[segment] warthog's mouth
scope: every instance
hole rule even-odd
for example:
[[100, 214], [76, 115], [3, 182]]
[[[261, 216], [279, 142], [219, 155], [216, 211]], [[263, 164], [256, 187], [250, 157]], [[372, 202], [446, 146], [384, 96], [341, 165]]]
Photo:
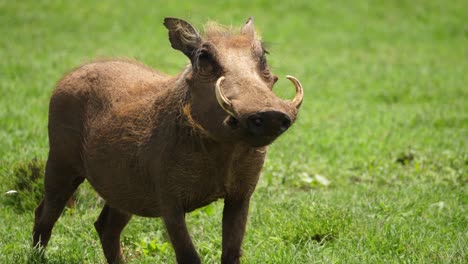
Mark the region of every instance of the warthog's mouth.
[[265, 136], [261, 138], [247, 137], [245, 140], [250, 146], [255, 148], [259, 147], [263, 147], [268, 145], [272, 143], [277, 137], [278, 136]]
[[239, 120], [231, 115], [229, 115], [224, 122], [225, 122], [225, 124], [229, 127], [233, 129], [238, 129], [240, 127], [240, 123]]
[[286, 126], [281, 132], [276, 135], [256, 135], [255, 132], [249, 130], [248, 127], [243, 126], [239, 120], [231, 116], [228, 116], [224, 122], [227, 126], [234, 130], [238, 129], [242, 129], [244, 127], [245, 132], [243, 138], [243, 140], [253, 147], [262, 147], [270, 144], [281, 134], [287, 130]]

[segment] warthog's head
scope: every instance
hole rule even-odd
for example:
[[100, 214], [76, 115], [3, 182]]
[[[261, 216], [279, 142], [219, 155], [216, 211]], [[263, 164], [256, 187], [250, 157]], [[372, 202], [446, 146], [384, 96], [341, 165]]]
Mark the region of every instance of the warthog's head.
[[235, 33], [223, 27], [208, 24], [203, 37], [187, 22], [176, 18], [166, 18], [164, 24], [169, 30], [169, 38], [173, 48], [181, 51], [191, 60], [191, 65], [186, 71], [184, 77], [190, 91], [190, 103], [185, 112], [194, 123], [213, 138], [221, 142], [243, 141], [254, 147], [266, 146], [289, 128], [295, 120], [303, 98], [303, 91], [299, 81], [292, 76], [288, 76], [296, 88], [296, 95], [293, 100], [284, 100], [278, 97], [273, 93], [272, 88], [279, 78], [270, 72], [265, 56], [267, 52], [263, 44], [256, 36], [252, 19], [248, 20], [239, 32]]

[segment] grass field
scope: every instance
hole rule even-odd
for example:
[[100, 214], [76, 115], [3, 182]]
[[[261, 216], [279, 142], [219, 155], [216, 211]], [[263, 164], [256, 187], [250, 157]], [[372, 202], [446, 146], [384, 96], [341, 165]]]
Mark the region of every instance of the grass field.
[[[0, 263], [20, 263], [39, 261], [31, 255], [30, 243], [34, 207], [40, 197], [42, 168], [48, 152], [47, 131], [48, 100], [55, 83], [63, 74], [80, 64], [98, 57], [131, 57], [174, 75], [188, 62], [181, 53], [171, 49], [162, 20], [166, 15], [185, 18], [199, 28], [209, 19], [238, 27], [251, 15], [264, 40], [273, 43], [269, 59], [273, 72], [282, 77], [275, 91], [283, 97], [291, 97], [293, 88], [284, 77], [287, 73], [299, 77], [305, 88], [305, 98], [298, 122], [272, 146], [260, 182], [252, 199], [248, 228], [243, 246], [243, 263], [467, 263], [468, 239], [467, 184], [468, 102], [468, 3], [464, 1], [408, 0], [368, 1], [237, 1], [216, 4], [212, 1], [191, 1], [187, 3], [158, 3], [152, 1], [0, 1]], [[101, 263], [105, 260], [93, 224], [104, 204], [86, 183], [80, 188], [75, 209], [67, 209], [57, 223], [47, 250], [47, 263]], [[125, 254], [130, 263], [174, 263], [175, 257], [160, 219], [134, 217], [122, 235]], [[222, 200], [187, 215], [188, 226], [204, 263], [220, 263]], [[18, 190], [18, 194], [5, 194], [10, 190]]]

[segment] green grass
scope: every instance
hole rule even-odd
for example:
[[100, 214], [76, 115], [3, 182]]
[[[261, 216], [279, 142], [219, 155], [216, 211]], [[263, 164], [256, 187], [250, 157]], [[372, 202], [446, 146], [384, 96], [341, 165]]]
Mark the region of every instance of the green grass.
[[[113, 1], [0, 1], [0, 263], [39, 262], [40, 258], [32, 256], [30, 245], [34, 206], [41, 183], [36, 181], [34, 167], [42, 168], [47, 155], [47, 118], [48, 100], [55, 83], [65, 72], [96, 57], [132, 57], [171, 74], [178, 73], [187, 61], [181, 53], [171, 49], [162, 21], [165, 16], [183, 17], [199, 27], [209, 19], [238, 27], [250, 16], [254, 16], [257, 28], [272, 45], [269, 61], [274, 72], [282, 78], [275, 91], [283, 97], [291, 96], [293, 88], [284, 78], [287, 73], [299, 77], [305, 88], [305, 98], [298, 122], [272, 146], [258, 188], [253, 196], [248, 227], [243, 246], [243, 263], [467, 263], [468, 233], [467, 195], [468, 87], [468, 5], [466, 1], [363, 1], [238, 1], [216, 4], [210, 0], [185, 3], [156, 3], [152, 1], [128, 1], [124, 3]], [[46, 254], [47, 263], [102, 263], [104, 259], [93, 224], [103, 204], [87, 184], [80, 189], [76, 209], [65, 211], [56, 226]], [[175, 259], [160, 219], [134, 217], [122, 235], [125, 254], [130, 263], [173, 263]], [[220, 263], [222, 201], [187, 216], [189, 228], [204, 263]], [[330, 181], [329, 185], [317, 180], [318, 174]], [[4, 194], [11, 189], [19, 190], [19, 194]]]

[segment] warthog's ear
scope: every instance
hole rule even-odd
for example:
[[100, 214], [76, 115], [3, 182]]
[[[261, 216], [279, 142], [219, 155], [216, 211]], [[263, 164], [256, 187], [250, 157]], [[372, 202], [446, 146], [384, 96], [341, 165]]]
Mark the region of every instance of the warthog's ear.
[[255, 31], [254, 26], [253, 17], [250, 17], [243, 26], [241, 30], [241, 34], [247, 35], [248, 36], [252, 38], [255, 38]]
[[194, 51], [202, 44], [202, 40], [200, 35], [191, 24], [183, 20], [175, 18], [166, 17], [164, 20], [164, 25], [169, 31], [169, 39], [173, 48], [181, 51], [192, 60], [193, 55]]

